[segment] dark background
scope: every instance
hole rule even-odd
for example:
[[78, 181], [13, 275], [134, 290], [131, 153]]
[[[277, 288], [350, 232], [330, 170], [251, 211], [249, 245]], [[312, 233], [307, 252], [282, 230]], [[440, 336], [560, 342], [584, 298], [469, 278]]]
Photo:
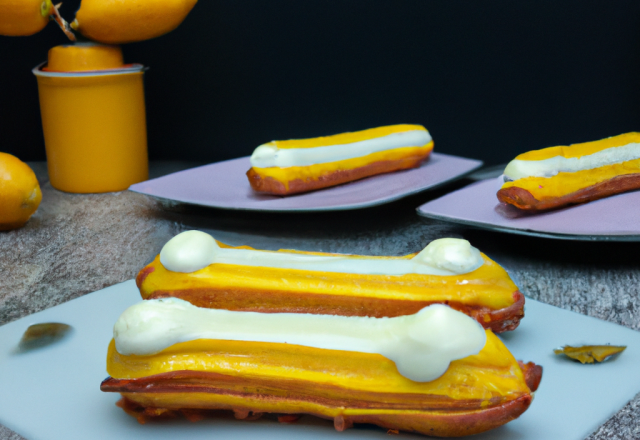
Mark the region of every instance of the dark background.
[[[587, 141], [640, 129], [640, 1], [547, 0], [527, 1], [499, 0], [200, 0], [183, 24], [173, 32], [153, 40], [124, 46], [125, 60], [150, 66], [145, 78], [150, 158], [157, 160], [216, 161], [250, 154], [257, 145], [270, 140], [317, 136], [398, 123], [423, 123], [434, 136], [436, 151], [483, 159], [488, 165], [506, 162], [519, 152], [553, 145]], [[63, 34], [52, 24], [34, 37], [0, 37], [0, 149], [27, 160], [45, 160], [35, 79], [29, 70], [45, 59], [48, 48], [67, 42]], [[71, 22], [79, 1], [65, 0], [61, 12]]]

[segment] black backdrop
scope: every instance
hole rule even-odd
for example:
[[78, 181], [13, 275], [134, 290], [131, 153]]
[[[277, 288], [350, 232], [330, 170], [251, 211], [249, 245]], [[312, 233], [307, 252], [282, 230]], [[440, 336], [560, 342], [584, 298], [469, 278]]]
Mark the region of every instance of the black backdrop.
[[[318, 136], [394, 123], [420, 123], [432, 132], [437, 151], [482, 159], [488, 164], [504, 163], [520, 152], [552, 145], [587, 141], [640, 129], [640, 2], [628, 0], [436, 0], [201, 0], [178, 30], [157, 39], [124, 46], [125, 60], [150, 66], [145, 79], [150, 159], [212, 161], [248, 155], [258, 144], [274, 139]], [[25, 160], [45, 160], [39, 116], [36, 81], [29, 70], [45, 59], [48, 48], [66, 42], [62, 33], [51, 24], [37, 36], [18, 38], [0, 37], [0, 150], [12, 153]], [[79, 1], [65, 0], [61, 12], [70, 20]]]

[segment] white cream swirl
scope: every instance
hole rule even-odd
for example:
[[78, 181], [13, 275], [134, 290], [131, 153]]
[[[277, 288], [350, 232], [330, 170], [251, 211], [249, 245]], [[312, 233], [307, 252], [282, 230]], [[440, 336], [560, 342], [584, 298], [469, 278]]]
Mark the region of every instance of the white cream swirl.
[[424, 250], [411, 259], [384, 259], [367, 257], [323, 256], [283, 252], [220, 248], [212, 235], [199, 231], [186, 231], [174, 237], [165, 244], [160, 254], [160, 261], [166, 269], [174, 272], [191, 273], [213, 264], [226, 264], [299, 270], [376, 275], [399, 275], [412, 274], [435, 275], [456, 275], [468, 273], [480, 267], [484, 262], [479, 250], [470, 245], [466, 240], [450, 238], [445, 238], [432, 241]]
[[479, 353], [486, 343], [486, 333], [480, 324], [471, 318], [444, 305], [434, 305], [424, 308], [416, 314], [391, 318], [351, 317], [340, 316], [286, 313], [269, 314], [200, 308], [176, 298], [143, 301], [127, 309], [120, 317], [114, 327], [114, 337], [117, 351], [124, 355], [152, 355], [177, 343], [201, 339], [210, 339], [292, 344], [323, 349], [379, 354], [395, 362], [400, 374], [412, 380], [422, 382], [434, 380], [444, 374], [451, 361]]
[[412, 146], [423, 146], [428, 144], [432, 139], [428, 131], [424, 130], [413, 130], [404, 132], [394, 133], [379, 137], [346, 144], [324, 146], [308, 148], [292, 148], [280, 149], [271, 143], [260, 145], [254, 151], [250, 159], [252, 167], [262, 168], [277, 167], [307, 166], [355, 158], [386, 150]]

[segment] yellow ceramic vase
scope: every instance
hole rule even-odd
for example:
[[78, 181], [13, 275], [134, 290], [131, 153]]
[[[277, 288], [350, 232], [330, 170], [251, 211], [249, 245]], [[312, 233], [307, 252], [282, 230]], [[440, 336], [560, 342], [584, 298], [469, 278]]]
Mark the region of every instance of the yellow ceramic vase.
[[37, 77], [49, 175], [52, 186], [63, 191], [75, 193], [99, 193], [125, 190], [132, 184], [146, 180], [148, 176], [148, 162], [145, 108], [143, 86], [143, 65], [112, 66], [111, 63], [121, 63], [121, 59], [114, 53], [118, 48], [111, 47], [105, 51], [105, 46], [61, 46], [50, 50], [49, 62], [56, 70], [40, 66], [32, 71]]

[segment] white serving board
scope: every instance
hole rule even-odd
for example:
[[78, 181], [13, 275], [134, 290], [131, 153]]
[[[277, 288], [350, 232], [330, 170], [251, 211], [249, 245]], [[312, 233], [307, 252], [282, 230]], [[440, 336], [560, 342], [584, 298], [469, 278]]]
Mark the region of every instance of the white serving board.
[[[0, 327], [0, 423], [31, 440], [114, 439], [152, 440], [186, 438], [193, 440], [261, 438], [266, 439], [390, 439], [384, 430], [370, 427], [351, 429], [341, 433], [334, 431], [331, 422], [308, 417], [295, 424], [280, 424], [272, 420], [238, 421], [229, 418], [211, 419], [193, 423], [183, 420], [149, 423], [143, 426], [114, 405], [119, 396], [100, 392], [99, 385], [106, 376], [105, 361], [113, 324], [124, 309], [140, 300], [134, 281], [127, 281], [24, 318]], [[615, 413], [640, 390], [640, 376], [637, 372], [640, 361], [640, 333], [626, 328], [527, 299], [525, 319], [516, 331], [502, 337], [517, 359], [536, 362], [544, 367], [542, 382], [530, 409], [518, 419], [498, 429], [473, 437], [474, 440], [526, 440], [582, 440]], [[581, 365], [553, 355], [552, 349], [561, 345], [582, 343], [628, 345], [628, 349], [614, 361], [596, 365]], [[62, 342], [30, 352], [18, 354], [15, 349], [23, 333], [29, 325], [42, 322], [62, 322], [73, 326], [74, 332]], [[398, 439], [425, 438], [417, 435], [399, 434]]]

